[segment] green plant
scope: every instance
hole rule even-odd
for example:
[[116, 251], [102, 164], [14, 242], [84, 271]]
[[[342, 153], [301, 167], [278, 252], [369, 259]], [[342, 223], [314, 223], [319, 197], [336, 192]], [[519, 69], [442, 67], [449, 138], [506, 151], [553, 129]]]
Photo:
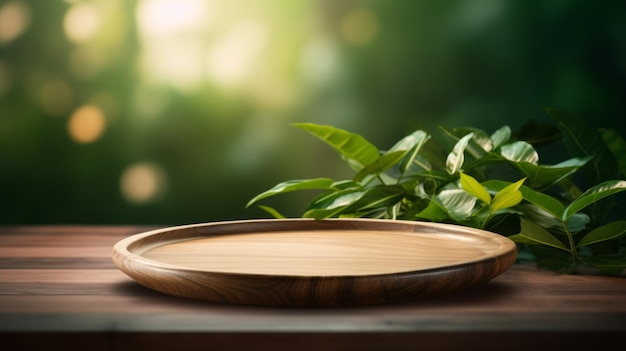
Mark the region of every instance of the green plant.
[[[622, 180], [626, 172], [626, 144], [615, 130], [593, 130], [580, 119], [561, 110], [546, 109], [557, 126], [531, 121], [515, 135], [507, 125], [490, 134], [476, 128], [439, 129], [442, 141], [437, 142], [431, 134], [418, 130], [400, 140], [388, 150], [381, 151], [361, 136], [335, 127], [304, 123], [293, 124], [333, 147], [355, 172], [353, 179], [336, 181], [329, 178], [290, 180], [281, 183], [249, 200], [248, 207], [268, 197], [295, 191], [316, 189], [322, 191], [309, 204], [302, 217], [321, 219], [333, 217], [351, 218], [360, 217], [431, 221], [457, 224], [494, 231], [508, 236], [518, 244], [521, 258], [529, 258], [537, 261], [538, 266], [568, 272], [587, 272], [591, 269], [605, 274], [620, 274], [626, 267], [626, 223], [620, 210], [617, 218], [611, 218], [610, 210], [615, 203], [615, 195], [626, 190], [626, 181]], [[540, 164], [537, 148], [559, 142], [566, 146], [571, 158], [554, 165]], [[260, 206], [276, 218], [285, 217], [273, 207]], [[583, 192], [580, 184], [589, 184]]]

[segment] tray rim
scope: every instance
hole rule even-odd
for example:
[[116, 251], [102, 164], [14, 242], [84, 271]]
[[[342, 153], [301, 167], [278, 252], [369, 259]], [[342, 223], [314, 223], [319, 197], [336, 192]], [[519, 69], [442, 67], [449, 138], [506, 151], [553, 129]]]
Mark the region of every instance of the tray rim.
[[[478, 229], [451, 224], [401, 220], [386, 220], [362, 218], [321, 220], [297, 218], [281, 219], [262, 219], [209, 222], [167, 227], [132, 235], [117, 242], [113, 247], [112, 258], [118, 268], [141, 285], [165, 294], [177, 297], [221, 303], [278, 307], [336, 307], [357, 306], [404, 302], [452, 293], [484, 284], [507, 270], [514, 264], [517, 257], [517, 247], [514, 242], [502, 235]], [[134, 253], [131, 245], [141, 245], [142, 240], [152, 240], [156, 237], [178, 232], [188, 238], [189, 232], [202, 231], [209, 227], [225, 230], [224, 234], [241, 234], [247, 226], [249, 232], [270, 232], [279, 230], [258, 230], [259, 226], [279, 225], [285, 231], [294, 231], [293, 227], [304, 224], [316, 226], [316, 230], [324, 230], [325, 226], [336, 229], [369, 230], [384, 227], [386, 231], [392, 226], [404, 229], [403, 233], [416, 232], [416, 228], [429, 229], [435, 233], [444, 229], [455, 234], [478, 235], [485, 240], [494, 240], [498, 242], [499, 250], [476, 259], [438, 267], [390, 273], [355, 275], [286, 275], [228, 272], [216, 272], [188, 267], [181, 267], [152, 260]], [[216, 235], [212, 232], [207, 235], [192, 235], [192, 237]], [[158, 244], [142, 250], [146, 252]], [[354, 227], [336, 228], [341, 225]]]
[[[517, 256], [517, 247], [513, 241], [502, 235], [485, 230], [452, 224], [421, 221], [399, 220], [388, 220], [364, 218], [332, 218], [321, 220], [306, 218], [286, 218], [282, 219], [259, 219], [220, 221], [179, 225], [155, 229], [135, 234], [120, 240], [113, 247], [112, 259], [118, 268], [128, 274], [122, 267], [121, 260], [131, 260], [156, 269], [165, 269], [186, 272], [213, 274], [223, 276], [243, 276], [247, 277], [291, 279], [300, 280], [304, 279], [359, 278], [374, 278], [384, 276], [423, 273], [446, 270], [475, 265], [493, 259], [503, 258], [512, 255]], [[327, 223], [333, 227], [316, 229], [317, 231], [340, 230], [334, 226], [344, 223], [364, 224], [363, 223], [391, 226], [426, 227], [438, 229], [446, 229], [452, 232], [447, 234], [456, 234], [479, 235], [482, 239], [497, 241], [510, 247], [506, 250], [502, 249], [495, 254], [483, 256], [457, 263], [423, 269], [401, 271], [390, 273], [343, 275], [311, 275], [275, 274], [232, 272], [222, 272], [175, 265], [153, 260], [136, 253], [130, 247], [134, 245], [139, 245], [140, 241], [158, 235], [181, 231], [220, 226], [259, 225], [274, 223], [280, 221], [286, 224], [312, 223]], [[189, 235], [185, 238], [181, 238], [177, 240], [169, 240], [170, 243], [215, 235], [229, 235], [225, 234]], [[152, 247], [144, 249], [142, 253], [147, 251], [154, 247], [167, 245], [162, 241], [156, 241]], [[261, 232], [278, 232], [279, 230], [268, 229]], [[283, 231], [295, 230], [308, 231], [307, 229], [288, 229]], [[242, 232], [234, 232], [233, 234], [242, 234]], [[254, 231], [244, 232], [254, 234]], [[367, 229], [358, 228], [366, 232]]]

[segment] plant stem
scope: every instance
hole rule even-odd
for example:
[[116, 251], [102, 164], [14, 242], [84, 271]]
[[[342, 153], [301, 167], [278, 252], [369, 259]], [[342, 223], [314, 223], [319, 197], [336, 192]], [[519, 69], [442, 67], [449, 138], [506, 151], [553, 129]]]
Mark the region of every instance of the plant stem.
[[382, 185], [386, 185], [386, 184], [380, 175], [379, 173], [376, 177], [381, 183]]
[[489, 211], [489, 215], [485, 217], [485, 218], [482, 224], [481, 225], [480, 229], [484, 229], [486, 226], [488, 222], [492, 216], [492, 211], [490, 206]]
[[563, 221], [562, 223], [566, 232], [568, 239], [570, 248], [570, 252], [572, 255], [573, 263], [574, 267], [578, 261], [578, 258], [574, 241], [573, 236], [566, 221]]
[[484, 229], [486, 226], [490, 217], [491, 216], [487, 216], [481, 225], [481, 228], [479, 229]]

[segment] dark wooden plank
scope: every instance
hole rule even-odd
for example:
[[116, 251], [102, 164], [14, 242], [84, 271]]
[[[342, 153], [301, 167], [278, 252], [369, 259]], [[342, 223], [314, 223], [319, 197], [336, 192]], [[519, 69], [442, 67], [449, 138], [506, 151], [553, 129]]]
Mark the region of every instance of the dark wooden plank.
[[0, 237], [14, 235], [50, 235], [54, 236], [63, 235], [75, 235], [79, 236], [92, 235], [99, 235], [107, 237], [114, 236], [127, 236], [162, 227], [153, 225], [135, 226], [122, 226], [80, 225], [38, 225], [36, 226], [0, 226]]
[[111, 259], [107, 257], [91, 257], [69, 258], [60, 257], [26, 258], [18, 257], [8, 258], [0, 257], [0, 269], [39, 269], [43, 270], [52, 269], [74, 269], [78, 268], [85, 269], [117, 269]]
[[0, 247], [0, 257], [9, 258], [47, 258], [52, 257], [75, 258], [92, 258], [111, 257], [111, 248], [106, 245], [101, 245], [99, 246], [86, 246], [82, 247], [68, 246], [58, 246], [54, 247], [44, 246], [30, 246], [26, 247], [20, 246], [4, 246]]
[[26, 226], [24, 227], [0, 227], [0, 247], [5, 246], [31, 246], [50, 247], [61, 246], [72, 247], [110, 246], [125, 237], [151, 230], [157, 228], [153, 226], [38, 226], [30, 227]]
[[0, 295], [14, 295], [18, 296], [31, 295], [112, 295], [119, 294], [119, 290], [116, 287], [122, 283], [128, 281], [128, 277], [116, 269], [48, 269], [44, 271], [40, 269], [2, 269], [0, 273]]
[[[528, 308], [577, 311], [586, 310], [626, 311], [626, 284], [623, 278], [611, 277], [559, 275], [550, 272], [536, 271], [532, 265], [514, 265], [511, 269], [485, 285], [467, 291], [438, 298], [432, 298], [415, 304], [443, 308], [453, 304], [453, 308], [490, 311], [504, 310], [509, 311], [522, 311]], [[68, 284], [78, 286], [82, 284], [101, 284], [108, 287], [117, 287], [120, 294], [125, 291], [132, 295], [136, 286], [141, 290], [145, 289], [116, 268], [104, 269], [83, 268], [77, 265], [69, 269], [0, 269], [0, 284], [6, 292], [10, 284], [34, 284], [50, 284], [50, 286]], [[45, 290], [40, 290], [36, 294], [45, 294]]]
[[[428, 340], [445, 343], [450, 332], [464, 340], [463, 335], [476, 342], [478, 336], [508, 335], [521, 340], [528, 336], [540, 341], [543, 335], [567, 336], [582, 343], [582, 337], [591, 333], [626, 334], [626, 281], [619, 277], [565, 275], [536, 270], [532, 264], [516, 265], [487, 284], [459, 293], [407, 303], [345, 308], [273, 308], [218, 304], [172, 297], [144, 288], [113, 266], [110, 256], [112, 245], [123, 237], [144, 231], [135, 227], [102, 227], [58, 226], [50, 227], [0, 228], [0, 243], [8, 257], [0, 257], [0, 349], [4, 349], [2, 341], [21, 341], [20, 335], [48, 335], [51, 341], [61, 335], [77, 337], [73, 332], [92, 333], [90, 340], [117, 335], [114, 331], [139, 335], [145, 332], [174, 333], [195, 332], [209, 333], [217, 338], [224, 333], [288, 333], [292, 335], [319, 333], [324, 336], [337, 335], [332, 345], [341, 345], [347, 339], [358, 344], [363, 332], [415, 336], [411, 341]], [[149, 342], [139, 338], [125, 341], [130, 345]], [[187, 336], [194, 339], [193, 333]]]
[[93, 351], [116, 350], [150, 350], [154, 351], [167, 350], [211, 350], [246, 351], [253, 350], [292, 351], [306, 351], [313, 350], [336, 351], [357, 350], [361, 351], [380, 350], [393, 350], [397, 351], [412, 350], [465, 350], [498, 351], [587, 350], [610, 349], [623, 342], [623, 336], [615, 333], [581, 332], [575, 334], [564, 332], [545, 333], [541, 332], [470, 332], [452, 334], [426, 331], [417, 333], [376, 333], [362, 332], [340, 333], [317, 333], [305, 332], [283, 333], [258, 333], [252, 332], [230, 333], [195, 333], [189, 332], [157, 333], [11, 333], [0, 335], [0, 348], [10, 350], [88, 350]]
[[[229, 333], [238, 332], [279, 333], [306, 332], [329, 333], [370, 332], [406, 333], [411, 332], [452, 332], [456, 333], [471, 332], [603, 332], [622, 333], [626, 332], [624, 325], [626, 313], [572, 313], [568, 312], [552, 313], [491, 313], [423, 312], [419, 314], [401, 314], [382, 317], [375, 314], [381, 310], [374, 309], [365, 311], [328, 311], [279, 311], [257, 310], [230, 308], [227, 312], [218, 306], [204, 311], [189, 311], [185, 313], [179, 310], [166, 313], [139, 313], [108, 312], [67, 314], [61, 313], [0, 313], [0, 332], [185, 332]], [[110, 302], [108, 298], [101, 303]]]
[[[29, 270], [12, 270], [4, 272], [0, 286], [5, 286], [5, 291], [10, 291], [10, 286], [16, 284], [24, 289], [21, 293], [0, 295], [0, 312], [31, 313], [96, 313], [100, 312], [129, 313], [160, 313], [198, 311], [213, 313], [229, 313], [236, 310], [257, 313], [260, 309], [251, 307], [209, 303], [172, 297], [148, 290], [117, 270], [99, 270], [90, 278], [88, 270], [66, 271], [52, 269], [48, 275], [45, 271]], [[566, 276], [554, 276], [552, 284], [546, 283], [543, 278], [533, 282], [527, 279], [534, 271], [526, 266], [514, 266], [510, 271], [482, 286], [456, 294], [407, 303], [382, 305], [370, 308], [338, 309], [334, 311], [358, 314], [375, 311], [370, 317], [383, 319], [425, 313], [473, 313], [496, 314], [528, 313], [545, 314], [562, 312], [573, 313], [626, 313], [626, 284], [620, 279], [589, 277], [590, 282], [586, 290], [577, 288], [568, 294], [566, 282], [576, 277]], [[64, 287], [77, 293], [70, 295], [56, 294]], [[91, 291], [80, 296], [80, 287], [83, 283]], [[535, 272], [538, 277], [549, 278], [551, 273]], [[280, 313], [287, 309], [263, 309], [272, 313]], [[97, 285], [102, 289], [99, 297], [97, 291], [93, 290]], [[303, 314], [308, 309], [293, 309]], [[521, 285], [518, 281], [527, 281]]]
[[153, 226], [20, 226], [18, 227], [0, 227], [0, 269], [67, 269], [78, 268], [89, 269], [116, 268], [111, 259], [111, 251], [114, 244], [125, 237], [153, 229]]

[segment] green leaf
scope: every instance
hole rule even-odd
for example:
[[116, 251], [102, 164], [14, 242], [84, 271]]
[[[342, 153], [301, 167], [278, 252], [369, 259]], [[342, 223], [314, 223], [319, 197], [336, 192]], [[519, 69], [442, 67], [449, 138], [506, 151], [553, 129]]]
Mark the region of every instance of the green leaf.
[[361, 136], [341, 129], [330, 126], [326, 126], [309, 123], [293, 123], [292, 125], [308, 132], [325, 142], [337, 151], [348, 163], [354, 170], [358, 171], [375, 160], [380, 156], [378, 149]]
[[552, 143], [561, 139], [562, 139], [561, 133], [554, 125], [531, 119], [519, 130], [515, 134], [515, 138], [519, 140], [525, 141], [532, 145], [539, 146]]
[[606, 197], [626, 190], [626, 181], [622, 180], [609, 180], [611, 181], [606, 181], [591, 188], [586, 191], [572, 202], [566, 209], [562, 217], [563, 220], [567, 220], [570, 216], [578, 212], [584, 208]]
[[479, 158], [483, 156], [487, 153], [493, 150], [494, 146], [492, 140], [488, 134], [482, 130], [475, 128], [467, 128], [469, 132], [473, 133], [473, 136], [471, 140], [467, 149], [473, 157]]
[[[560, 220], [566, 209], [560, 201], [546, 194], [534, 190], [526, 186], [522, 185], [518, 190], [522, 193], [523, 199], [537, 206], [546, 211], [556, 218]], [[490, 180], [482, 183], [482, 185], [491, 190], [496, 191], [500, 191], [512, 183], [509, 182], [496, 180]]]
[[486, 132], [480, 129], [471, 127], [455, 128], [450, 131], [442, 127], [438, 128], [443, 132], [445, 136], [456, 142], [460, 140], [466, 135], [471, 133], [472, 137], [465, 148], [465, 152], [475, 158], [481, 158], [493, 149], [492, 140]]
[[581, 169], [582, 174], [586, 177], [591, 184], [598, 184], [604, 181], [618, 178], [619, 172], [615, 158], [600, 134], [581, 119], [574, 115], [562, 110], [551, 108], [546, 108], [546, 112], [557, 122], [557, 126], [563, 134], [565, 145], [571, 154], [576, 157], [593, 157], [590, 163]]
[[361, 188], [361, 184], [357, 183], [352, 180], [343, 180], [341, 181], [337, 181], [333, 183], [331, 188], [334, 189], [340, 190], [344, 190], [352, 188]]
[[417, 214], [416, 213], [415, 217], [420, 219], [427, 220], [435, 222], [442, 222], [450, 218], [450, 214], [448, 212], [436, 197], [432, 197], [426, 208]]
[[325, 197], [319, 201], [310, 204], [308, 210], [304, 213], [302, 217], [307, 218], [323, 219], [338, 215], [351, 205], [360, 200], [367, 191], [363, 190], [348, 189], [342, 191], [336, 192]]
[[430, 137], [428, 134], [421, 130], [418, 130], [405, 137], [396, 143], [393, 147], [388, 150], [389, 152], [401, 150], [410, 150], [419, 145], [423, 145]]
[[523, 178], [514, 183], [512, 183], [506, 186], [497, 193], [499, 194], [503, 194], [512, 193], [518, 191], [526, 180], [526, 178]]
[[551, 196], [534, 190], [523, 185], [520, 189], [521, 194], [522, 192], [523, 199], [541, 208], [557, 218], [561, 218], [565, 210], [565, 206], [558, 200]]
[[600, 131], [601, 135], [607, 146], [617, 161], [618, 167], [622, 176], [626, 177], [626, 143], [619, 133], [613, 129], [602, 129]]
[[502, 145], [510, 140], [511, 136], [511, 130], [509, 126], [503, 126], [503, 127], [497, 130], [492, 134], [490, 138], [492, 142], [493, 148], [494, 149], [496, 149]]
[[576, 248], [589, 245], [600, 242], [617, 239], [625, 235], [626, 233], [626, 221], [621, 220], [606, 224], [593, 230], [587, 234], [580, 240], [576, 246]]
[[316, 178], [314, 179], [292, 180], [279, 183], [272, 188], [256, 196], [247, 203], [246, 208], [261, 200], [278, 194], [301, 190], [320, 189], [331, 189], [333, 184], [333, 180], [328, 178]]
[[456, 220], [463, 220], [470, 216], [476, 203], [476, 198], [466, 192], [462, 189], [446, 189], [439, 192], [437, 198], [442, 204], [446, 210], [450, 215], [450, 217]]
[[516, 207], [516, 210], [521, 213], [523, 217], [548, 230], [553, 234], [559, 234], [563, 235], [576, 234], [586, 229], [590, 219], [586, 214], [580, 213], [571, 216], [567, 222], [567, 227], [568, 231], [565, 230], [566, 228], [563, 223], [560, 216], [556, 216], [548, 212], [536, 205], [531, 203], [523, 203]]
[[446, 162], [446, 170], [448, 174], [454, 174], [460, 170], [464, 162], [464, 151], [472, 137], [473, 137], [473, 133], [471, 133], [466, 135], [457, 142], [454, 147], [452, 151], [448, 156]]
[[275, 209], [271, 207], [267, 206], [260, 205], [258, 207], [266, 212], [272, 216], [277, 219], [282, 219], [287, 218]]
[[336, 216], [350, 218], [363, 217], [375, 210], [395, 205], [404, 198], [405, 190], [400, 186], [393, 185], [391, 186], [378, 186], [364, 190], [356, 191], [353, 189], [335, 193], [327, 197], [323, 201], [314, 204], [304, 213], [303, 218], [309, 218], [322, 219]]
[[622, 253], [615, 254], [601, 255], [596, 256], [586, 257], [582, 257], [580, 258], [583, 263], [589, 266], [593, 267], [597, 269], [601, 272], [605, 274], [614, 275], [619, 275], [623, 273], [626, 268], [626, 254]]
[[338, 191], [334, 191], [323, 194], [310, 203], [307, 210], [314, 209], [333, 209], [350, 205], [359, 200], [368, 190], [361, 188], [349, 188], [347, 189]]
[[330, 218], [338, 216], [347, 206], [338, 207], [329, 209], [315, 209], [307, 210], [302, 216], [302, 218], [313, 218], [319, 220]]
[[566, 234], [563, 228], [563, 223], [560, 217], [553, 214], [534, 204], [530, 203], [523, 203], [518, 206], [519, 211], [521, 212], [523, 217], [532, 222], [550, 231], [551, 233]]
[[465, 151], [475, 158], [479, 158], [485, 155], [493, 149], [493, 144], [491, 139], [489, 135], [484, 131], [480, 129], [476, 128], [462, 128], [458, 129], [455, 129], [455, 133], [458, 133], [462, 135], [465, 135], [472, 132], [472, 136]]
[[464, 168], [468, 170], [474, 170], [478, 168], [488, 168], [498, 164], [507, 163], [513, 163], [507, 160], [498, 154], [494, 153], [488, 153], [482, 157], [474, 160], [466, 164]]
[[434, 169], [439, 169], [444, 170], [445, 168], [446, 154], [447, 156], [448, 151], [432, 138], [430, 138], [422, 147], [419, 152], [419, 156], [428, 161], [428, 164], [433, 165], [429, 168], [424, 168], [429, 170]]
[[366, 176], [371, 175], [376, 175], [381, 173], [394, 166], [404, 158], [408, 151], [406, 150], [399, 150], [397, 151], [389, 152], [382, 156], [378, 158], [371, 163], [367, 165], [363, 168], [355, 175], [354, 180], [356, 182], [361, 182]]
[[467, 192], [478, 199], [487, 204], [491, 203], [491, 196], [483, 186], [474, 178], [462, 172], [460, 174], [460, 183], [462, 188]]
[[587, 226], [591, 221], [590, 217], [586, 214], [582, 213], [576, 213], [568, 218], [567, 226], [572, 234], [576, 234], [582, 231], [587, 229]]
[[372, 209], [391, 206], [399, 202], [405, 196], [405, 190], [400, 186], [393, 185], [389, 186], [379, 186], [370, 188], [355, 202], [350, 205], [345, 211], [348, 212], [360, 212]]
[[351, 180], [345, 180], [341, 181], [334, 182], [330, 190], [322, 193], [316, 197], [310, 202], [309, 207], [310, 208], [317, 204], [323, 204], [342, 193], [345, 194], [351, 192], [355, 192], [363, 190], [362, 185]]
[[538, 165], [526, 162], [512, 162], [512, 165], [521, 171], [529, 179], [528, 183], [531, 188], [538, 189], [546, 188], [555, 184], [565, 179], [574, 173], [587, 163], [592, 158], [589, 157], [585, 158], [573, 158], [555, 165]]
[[[362, 212], [346, 213], [342, 213], [337, 216], [337, 218], [347, 219], [356, 218], [365, 218], [369, 216], [373, 213], [377, 213], [381, 211], [373, 211], [371, 212]], [[380, 217], [374, 216], [374, 218], [378, 218]], [[324, 219], [322, 218], [315, 218], [318, 219]]]
[[512, 207], [518, 204], [523, 200], [523, 196], [519, 189], [523, 183], [527, 179], [525, 178], [507, 186], [496, 194], [491, 205], [491, 208], [493, 212], [503, 209]]
[[525, 162], [536, 165], [538, 164], [539, 158], [538, 154], [531, 144], [523, 141], [519, 141], [508, 144], [502, 145], [500, 150], [500, 154], [506, 159], [510, 161], [517, 162]]
[[514, 191], [516, 192], [511, 192], [500, 194], [500, 193], [495, 196], [493, 201], [491, 205], [492, 211], [493, 212], [512, 207], [518, 204], [522, 201], [523, 197], [520, 191]]
[[[403, 172], [403, 173], [407, 173], [405, 172], [413, 166], [413, 165], [418, 167], [419, 169], [427, 171], [432, 171], [433, 167], [429, 160], [427, 158], [423, 157], [419, 154], [414, 156], [411, 160], [409, 158], [409, 156], [412, 156], [410, 152], [400, 165], [401, 169], [406, 168], [408, 169]], [[404, 161], [407, 161], [406, 167], [405, 165], [404, 167]], [[410, 160], [411, 162], [412, 163], [408, 163]]]
[[402, 139], [392, 147], [389, 151], [390, 152], [402, 150], [406, 150], [408, 153], [399, 165], [400, 174], [404, 174], [411, 166], [415, 161], [426, 170], [431, 168], [429, 161], [423, 158], [418, 158], [418, 154], [422, 147], [430, 139], [430, 135], [420, 130], [419, 130]]
[[521, 230], [519, 234], [509, 236], [510, 239], [518, 243], [538, 245], [545, 245], [560, 249], [569, 252], [571, 251], [558, 239], [543, 228], [523, 218], [520, 218], [521, 222]]

